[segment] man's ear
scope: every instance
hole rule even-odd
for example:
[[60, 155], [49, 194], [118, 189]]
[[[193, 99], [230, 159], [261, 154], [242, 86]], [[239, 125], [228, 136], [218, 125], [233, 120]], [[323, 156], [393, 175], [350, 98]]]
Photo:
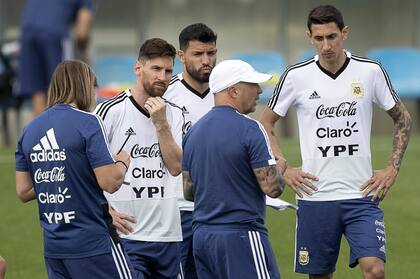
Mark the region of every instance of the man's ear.
[[139, 59], [135, 62], [134, 67], [134, 74], [135, 72], [136, 76], [139, 76], [142, 68], [144, 66], [144, 62], [143, 62]]
[[185, 64], [185, 52], [182, 50], [178, 50], [177, 55], [178, 53], [179, 60], [183, 63], [181, 64]]
[[235, 86], [232, 86], [228, 88], [228, 95], [233, 99], [237, 99], [239, 94], [239, 92]]
[[313, 45], [314, 44], [313, 41], [311, 37], [311, 33], [308, 29], [306, 32], [307, 38], [308, 36], [309, 42]]
[[349, 32], [349, 28], [348, 26], [344, 26], [341, 32], [342, 32], [343, 38], [343, 40], [346, 40], [348, 36]]

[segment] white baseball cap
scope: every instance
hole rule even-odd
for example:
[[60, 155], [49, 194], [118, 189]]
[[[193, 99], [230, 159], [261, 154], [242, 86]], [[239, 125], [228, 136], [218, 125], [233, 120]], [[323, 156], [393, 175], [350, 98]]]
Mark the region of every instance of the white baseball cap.
[[257, 72], [251, 65], [241, 60], [226, 60], [217, 64], [210, 74], [209, 81], [210, 92], [215, 94], [231, 86], [240, 82], [261, 83], [270, 80], [272, 77], [272, 75]]

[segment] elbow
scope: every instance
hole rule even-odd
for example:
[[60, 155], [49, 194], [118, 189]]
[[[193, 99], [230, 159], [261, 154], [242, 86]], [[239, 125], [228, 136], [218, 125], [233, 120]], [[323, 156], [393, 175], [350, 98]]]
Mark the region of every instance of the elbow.
[[22, 203], [25, 203], [30, 201], [34, 199], [34, 198], [29, 195], [28, 193], [20, 191], [17, 191], [17, 195], [19, 199]]
[[124, 176], [122, 176], [120, 177], [98, 181], [99, 185], [102, 189], [108, 193], [112, 194], [119, 190], [123, 182]]
[[169, 167], [169, 165], [167, 168], [169, 172], [172, 176], [178, 176], [181, 172], [181, 165], [178, 161], [178, 163], [174, 164], [173, 165]]
[[277, 183], [275, 183], [275, 187], [272, 187], [269, 192], [268, 190], [265, 194], [270, 197], [272, 198], [276, 198], [280, 196], [283, 192], [285, 187], [285, 181], [283, 177], [279, 175]]

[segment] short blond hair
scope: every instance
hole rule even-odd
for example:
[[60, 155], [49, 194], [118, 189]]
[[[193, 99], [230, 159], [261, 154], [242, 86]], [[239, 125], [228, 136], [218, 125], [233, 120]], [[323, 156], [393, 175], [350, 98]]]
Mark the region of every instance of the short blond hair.
[[48, 91], [48, 107], [51, 107], [57, 104], [67, 104], [74, 103], [78, 109], [85, 111], [90, 111], [95, 101], [95, 88], [97, 85], [96, 77], [93, 71], [89, 65], [81, 61], [75, 60], [65, 60], [57, 66], [52, 76]]

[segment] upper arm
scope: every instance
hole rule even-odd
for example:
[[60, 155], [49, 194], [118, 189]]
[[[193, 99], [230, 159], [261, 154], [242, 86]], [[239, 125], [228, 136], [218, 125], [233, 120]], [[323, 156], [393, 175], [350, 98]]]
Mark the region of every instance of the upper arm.
[[391, 109], [387, 110], [388, 115], [395, 121], [393, 122], [404, 121], [409, 121], [411, 124], [411, 117], [408, 111], [400, 99]]
[[270, 107], [266, 106], [265, 106], [261, 114], [260, 119], [260, 120], [264, 127], [267, 131], [271, 131], [275, 123], [279, 120], [280, 116], [273, 111]]
[[376, 68], [376, 73], [374, 85], [374, 89], [373, 102], [377, 104], [381, 108], [387, 111], [391, 109], [399, 102], [399, 98], [396, 92], [393, 87], [388, 75], [383, 67], [379, 63]]
[[190, 175], [188, 171], [182, 171], [183, 182], [183, 186], [184, 198], [189, 201], [194, 201], [193, 184]]

